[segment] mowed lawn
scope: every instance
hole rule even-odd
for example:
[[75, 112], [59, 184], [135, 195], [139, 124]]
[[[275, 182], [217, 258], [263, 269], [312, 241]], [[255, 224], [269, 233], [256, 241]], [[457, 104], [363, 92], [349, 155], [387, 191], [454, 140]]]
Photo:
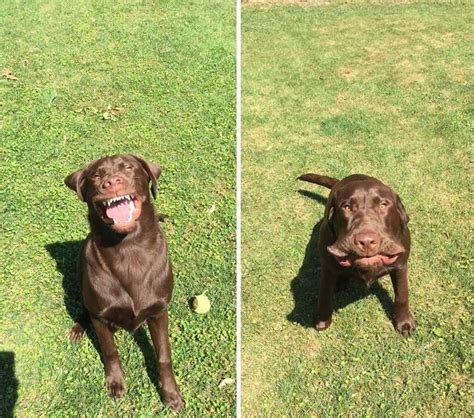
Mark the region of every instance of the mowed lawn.
[[[473, 121], [472, 108], [472, 33], [474, 10], [471, 4], [459, 5], [357, 5], [314, 7], [283, 6], [245, 7], [243, 15], [243, 175], [243, 415], [282, 416], [464, 416], [472, 415], [472, 302], [472, 204], [468, 199], [472, 180], [468, 167], [472, 156]], [[388, 276], [367, 292], [355, 285], [337, 295], [332, 328], [321, 334], [312, 329], [319, 271], [316, 254], [317, 236], [312, 230], [322, 217], [327, 189], [295, 180], [298, 175], [311, 171], [341, 178], [352, 173], [365, 173], [379, 178], [398, 191], [409, 213], [413, 245], [409, 265], [412, 309], [418, 324], [414, 335], [406, 340], [395, 332], [391, 323], [393, 291]]]
[[[0, 53], [1, 162], [0, 166], [2, 218], [0, 324], [0, 416], [131, 416], [174, 415], [162, 405], [156, 389], [156, 364], [148, 330], [131, 335], [121, 331], [115, 335], [129, 392], [116, 403], [107, 396], [101, 359], [93, 344], [94, 332], [77, 346], [69, 344], [68, 333], [79, 307], [75, 262], [81, 241], [88, 232], [86, 207], [63, 183], [64, 177], [93, 159], [119, 152], [132, 152], [163, 166], [155, 208], [170, 217], [163, 225], [168, 241], [175, 274], [175, 289], [170, 310], [170, 330], [175, 374], [186, 404], [185, 416], [232, 416], [235, 412], [235, 383], [219, 389], [218, 385], [225, 378], [235, 379], [235, 9], [232, 2], [199, 0], [185, 3], [170, 1], [40, 1], [30, 2], [7, 0], [0, 5], [2, 47]], [[213, 306], [208, 315], [199, 315], [189, 310], [188, 299], [206, 290]]]

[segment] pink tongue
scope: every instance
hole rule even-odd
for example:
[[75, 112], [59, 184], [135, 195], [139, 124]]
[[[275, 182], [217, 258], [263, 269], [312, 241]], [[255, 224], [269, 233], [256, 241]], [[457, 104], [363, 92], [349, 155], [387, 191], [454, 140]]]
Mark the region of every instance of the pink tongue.
[[129, 218], [129, 203], [127, 202], [123, 202], [118, 205], [106, 209], [106, 213], [107, 217], [113, 219], [115, 223], [119, 223], [127, 222]]

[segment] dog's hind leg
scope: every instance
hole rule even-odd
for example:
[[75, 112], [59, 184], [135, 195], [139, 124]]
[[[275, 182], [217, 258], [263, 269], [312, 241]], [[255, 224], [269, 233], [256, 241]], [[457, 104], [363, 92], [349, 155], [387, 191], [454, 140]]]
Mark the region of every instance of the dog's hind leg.
[[69, 333], [69, 338], [71, 342], [75, 344], [81, 341], [84, 335], [87, 328], [90, 324], [91, 320], [87, 309], [83, 306], [83, 310], [76, 322], [72, 327]]

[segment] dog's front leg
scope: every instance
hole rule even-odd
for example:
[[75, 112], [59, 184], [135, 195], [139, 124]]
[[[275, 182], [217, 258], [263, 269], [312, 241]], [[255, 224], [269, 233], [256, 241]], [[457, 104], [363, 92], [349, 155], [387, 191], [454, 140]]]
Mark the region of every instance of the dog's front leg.
[[113, 333], [109, 327], [98, 319], [92, 318], [92, 322], [100, 344], [104, 364], [107, 388], [110, 396], [115, 399], [120, 398], [125, 393], [126, 389], [125, 383], [118, 353], [115, 345]]
[[397, 331], [405, 337], [409, 336], [415, 330], [415, 322], [409, 308], [408, 285], [408, 269], [406, 265], [390, 273], [395, 295], [395, 306], [394, 325]]
[[184, 404], [176, 383], [172, 368], [171, 351], [168, 334], [168, 312], [165, 307], [157, 316], [150, 317], [147, 321], [157, 356], [158, 375], [158, 379], [160, 390], [160, 394], [165, 405], [170, 407], [175, 410], [180, 410]]
[[321, 275], [319, 293], [317, 305], [315, 329], [318, 331], [322, 331], [326, 329], [330, 326], [332, 321], [333, 305], [334, 294], [337, 281], [337, 278], [326, 268], [322, 265], [321, 271]]

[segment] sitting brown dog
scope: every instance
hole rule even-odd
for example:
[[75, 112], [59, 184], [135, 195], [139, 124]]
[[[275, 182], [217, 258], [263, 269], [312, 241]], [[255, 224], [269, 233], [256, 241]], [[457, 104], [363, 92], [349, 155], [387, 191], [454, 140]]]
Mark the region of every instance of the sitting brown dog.
[[[120, 398], [126, 390], [122, 369], [112, 334], [120, 327], [134, 333], [146, 320], [157, 353], [158, 381], [163, 402], [172, 409], [179, 410], [184, 405], [172, 372], [171, 352], [168, 334], [168, 315], [167, 308], [171, 298], [173, 283], [173, 277], [164, 234], [155, 215], [149, 192], [149, 185], [151, 181], [151, 193], [156, 199], [156, 183], [161, 171], [159, 166], [132, 155], [116, 155], [91, 162], [84, 168], [69, 175], [65, 180], [66, 185], [77, 193], [78, 197], [88, 205], [88, 215], [91, 231], [83, 245], [80, 258], [79, 273], [84, 305], [96, 332], [102, 352], [108, 391], [113, 398]], [[71, 341], [78, 342], [84, 334], [84, 325], [79, 322], [72, 327], [70, 334]]]
[[379, 277], [390, 274], [395, 294], [395, 312], [394, 323], [396, 330], [404, 336], [409, 336], [415, 328], [414, 318], [409, 310], [407, 264], [410, 248], [410, 234], [407, 226], [409, 219], [399, 197], [392, 189], [376, 179], [365, 175], [355, 174], [340, 180], [325, 176], [310, 173], [299, 176], [299, 179], [324, 186], [331, 189], [326, 206], [319, 237], [319, 249], [321, 264], [321, 276], [317, 312], [316, 330], [321, 331], [330, 327], [333, 310], [333, 297], [337, 282], [352, 276], [361, 279], [368, 287]]

